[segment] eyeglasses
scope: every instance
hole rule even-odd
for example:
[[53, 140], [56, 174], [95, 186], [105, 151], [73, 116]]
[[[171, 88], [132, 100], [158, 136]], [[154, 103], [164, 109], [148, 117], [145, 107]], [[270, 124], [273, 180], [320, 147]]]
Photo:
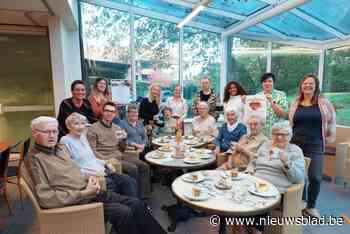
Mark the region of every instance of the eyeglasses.
[[272, 135], [277, 137], [280, 136], [285, 137], [289, 135], [286, 133], [272, 133]]
[[50, 133], [54, 135], [58, 134], [58, 130], [45, 130], [35, 129], [36, 131], [49, 135]]
[[114, 110], [104, 109], [104, 112], [115, 113], [116, 113], [116, 110]]

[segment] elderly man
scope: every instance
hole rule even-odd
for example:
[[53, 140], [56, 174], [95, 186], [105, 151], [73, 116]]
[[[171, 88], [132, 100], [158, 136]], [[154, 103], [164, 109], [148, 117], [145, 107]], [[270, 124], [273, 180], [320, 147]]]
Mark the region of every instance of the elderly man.
[[58, 135], [58, 124], [57, 120], [51, 117], [38, 117], [32, 121], [31, 126], [32, 130], [32, 134], [35, 140], [35, 145], [25, 163], [27, 167], [30, 177], [25, 179], [32, 180], [33, 189], [38, 199], [40, 205], [44, 208], [56, 208], [80, 204], [85, 204], [95, 202], [103, 202], [104, 217], [110, 222], [117, 233], [139, 234], [140, 233], [166, 233], [138, 199], [121, 195], [110, 191], [102, 191], [99, 183], [96, 177], [83, 175], [80, 170], [73, 162], [69, 154], [59, 145], [57, 145]]
[[103, 108], [102, 119], [94, 124], [88, 129], [87, 136], [89, 142], [94, 153], [98, 158], [107, 160], [113, 158], [121, 161], [122, 167], [122, 171], [129, 175], [137, 180], [138, 184], [139, 192], [141, 198], [148, 198], [151, 196], [150, 177], [150, 169], [148, 164], [142, 161], [137, 158], [130, 156], [129, 157], [123, 156], [120, 150], [120, 141], [128, 136], [123, 129], [116, 125], [112, 122], [115, 117], [117, 109], [116, 105], [112, 102], [106, 102]]
[[112, 190], [123, 195], [137, 197], [137, 184], [136, 180], [126, 175], [118, 173], [115, 173], [115, 168], [112, 162], [97, 159], [93, 152], [85, 135], [86, 131], [86, 125], [87, 121], [85, 116], [75, 112], [66, 118], [66, 125], [69, 130], [69, 134], [62, 137], [60, 141], [66, 148], [70, 154], [74, 163], [80, 168], [82, 172], [88, 175], [95, 175], [100, 179], [100, 183], [105, 185], [107, 188]]
[[211, 89], [210, 85], [210, 81], [208, 77], [204, 77], [201, 81], [201, 89], [195, 96], [193, 100], [192, 110], [194, 114], [194, 115], [198, 115], [198, 106], [199, 102], [205, 102], [208, 104], [209, 108], [209, 114], [215, 118], [216, 119], [218, 119], [219, 115], [219, 114], [216, 110], [218, 99], [217, 95], [213, 89]]

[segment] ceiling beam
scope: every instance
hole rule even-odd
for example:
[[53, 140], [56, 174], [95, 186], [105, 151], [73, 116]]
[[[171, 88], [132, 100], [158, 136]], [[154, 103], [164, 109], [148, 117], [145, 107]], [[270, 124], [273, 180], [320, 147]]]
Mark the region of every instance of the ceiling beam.
[[[92, 4], [99, 6], [107, 7], [113, 9], [129, 12], [133, 11], [134, 13], [135, 14], [162, 20], [174, 23], [178, 23], [182, 21], [183, 19], [181, 18], [162, 13], [159, 13], [154, 11], [133, 6], [132, 5], [119, 3], [105, 0], [84, 0], [84, 2]], [[225, 30], [222, 28], [208, 25], [203, 23], [195, 22], [191, 21], [186, 25], [189, 26], [208, 31], [217, 33], [221, 33]]]
[[[308, 14], [299, 9], [295, 8], [296, 9], [293, 9], [289, 12], [295, 15], [313, 25], [328, 33], [332, 34], [338, 38], [342, 39], [346, 38], [347, 35], [346, 35], [332, 27], [324, 23], [312, 16], [311, 16]], [[259, 0], [268, 4], [277, 4], [278, 2], [278, 0]]]
[[348, 36], [344, 39], [332, 39], [328, 40], [323, 43], [323, 48], [325, 49], [329, 49], [339, 47], [346, 46], [350, 45], [350, 36]]
[[288, 11], [297, 7], [309, 1], [310, 0], [288, 0], [290, 1], [285, 1], [277, 5], [270, 5], [269, 7], [265, 8], [262, 10], [257, 12], [249, 17], [241, 23], [234, 25], [228, 29], [224, 31], [223, 35], [228, 36], [242, 31], [245, 29], [255, 25], [269, 19], [286, 11]]
[[[238, 20], [242, 20], [246, 19], [246, 16], [229, 12], [213, 8], [209, 7], [208, 7], [203, 10], [203, 11], [221, 16], [222, 16]], [[192, 9], [194, 6], [195, 5], [189, 2], [186, 2], [182, 0], [163, 0], [166, 2], [172, 4], [181, 6]]]
[[[217, 15], [222, 16], [241, 21], [246, 19], [249, 17], [239, 14], [237, 14], [209, 7], [208, 7], [203, 10], [203, 11]], [[276, 30], [265, 24], [261, 23], [255, 26], [262, 29], [277, 37], [281, 39], [285, 39], [287, 38], [286, 35]], [[163, 0], [165, 1], [172, 4], [178, 5], [189, 8], [192, 8], [193, 6], [191, 3], [183, 1], [184, 0]]]

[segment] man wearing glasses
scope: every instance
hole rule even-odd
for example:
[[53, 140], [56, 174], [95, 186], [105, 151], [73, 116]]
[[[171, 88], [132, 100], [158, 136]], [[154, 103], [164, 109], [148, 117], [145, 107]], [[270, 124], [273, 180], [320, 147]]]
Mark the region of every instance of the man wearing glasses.
[[112, 102], [107, 102], [103, 107], [102, 118], [88, 129], [87, 137], [91, 147], [96, 157], [105, 160], [112, 159], [116, 159], [120, 161], [122, 166], [122, 171], [135, 179], [138, 183], [139, 196], [143, 199], [151, 197], [150, 178], [150, 168], [148, 164], [135, 157], [122, 155], [121, 143], [126, 144], [127, 133], [121, 128], [112, 122], [115, 117], [117, 110], [117, 106]]
[[74, 205], [101, 202], [103, 203], [104, 215], [107, 221], [110, 222], [117, 233], [127, 233], [131, 234], [148, 233], [166, 233], [137, 198], [125, 196], [109, 191], [102, 191], [97, 178], [93, 176], [87, 176], [81, 173], [80, 169], [73, 163], [69, 154], [59, 145], [57, 145], [58, 135], [58, 123], [56, 119], [51, 117], [38, 117], [31, 122], [32, 134], [35, 140], [35, 144], [29, 155], [26, 159], [25, 163], [29, 176], [25, 177], [29, 185], [32, 185], [32, 189], [35, 193], [41, 207], [46, 208], [56, 208]]

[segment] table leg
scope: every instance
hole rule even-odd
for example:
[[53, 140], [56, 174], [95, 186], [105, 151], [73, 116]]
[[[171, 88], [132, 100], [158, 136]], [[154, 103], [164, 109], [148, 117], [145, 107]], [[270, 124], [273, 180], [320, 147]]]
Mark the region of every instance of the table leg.
[[225, 218], [224, 216], [220, 216], [220, 221], [219, 230], [219, 234], [226, 234], [226, 225]]

